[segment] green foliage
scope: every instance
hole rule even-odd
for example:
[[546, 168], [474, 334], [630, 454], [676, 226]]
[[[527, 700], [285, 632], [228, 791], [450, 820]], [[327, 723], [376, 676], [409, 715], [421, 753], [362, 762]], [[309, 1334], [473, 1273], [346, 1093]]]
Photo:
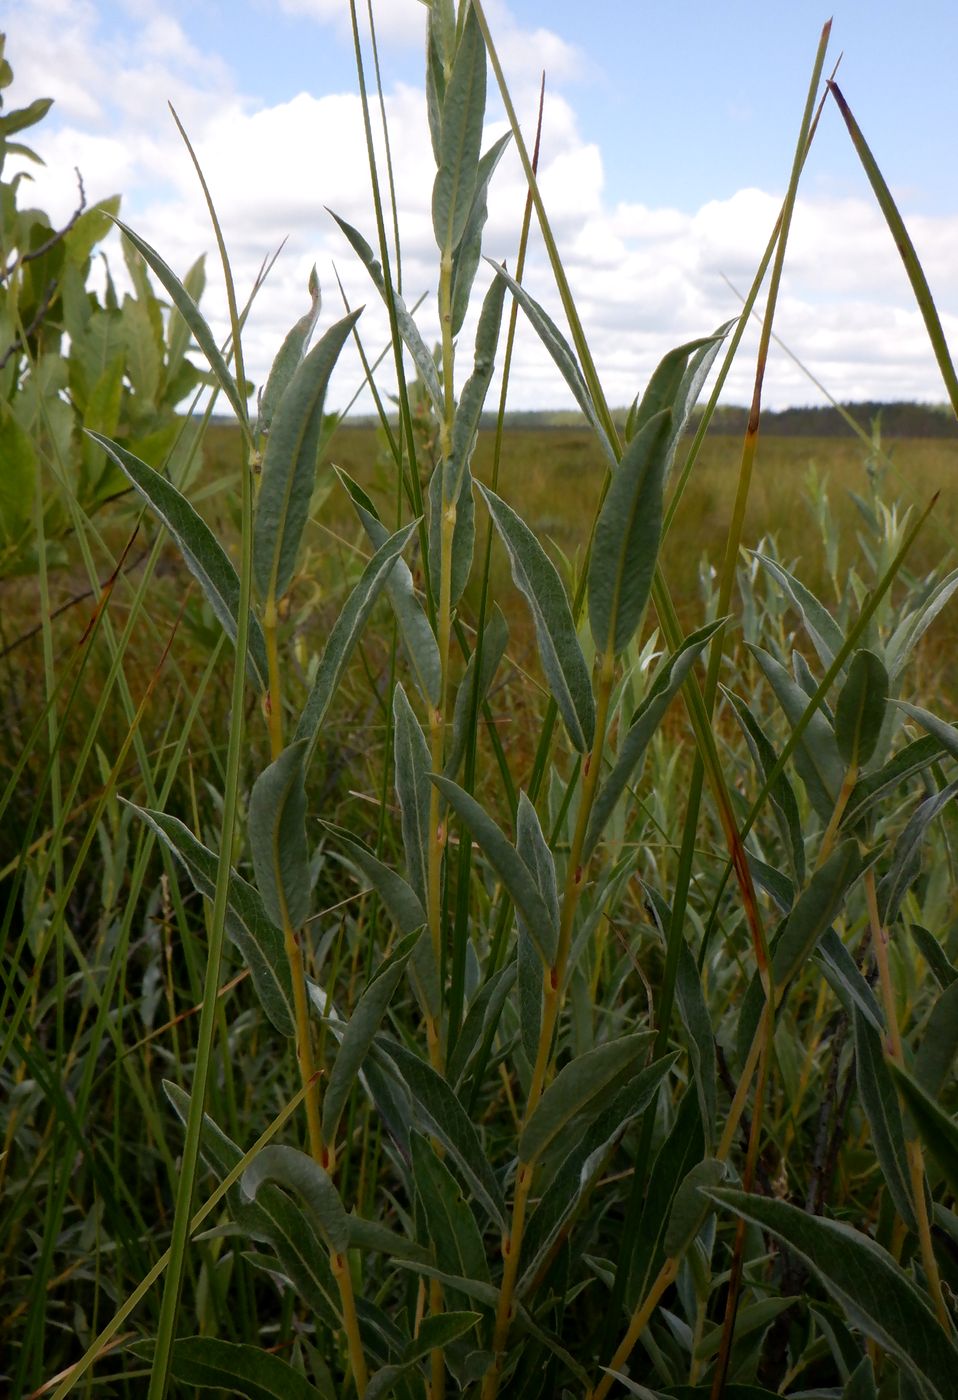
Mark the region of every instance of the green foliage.
[[[697, 463], [694, 439], [667, 507], [671, 469], [730, 325], [668, 353], [622, 423], [610, 414], [543, 209], [539, 213], [570, 326], [570, 340], [502, 262], [480, 259], [489, 187], [507, 137], [482, 150], [487, 74], [501, 71], [479, 0], [431, 0], [426, 63], [441, 342], [434, 353], [396, 291], [375, 146], [378, 248], [337, 221], [391, 315], [396, 366], [408, 351], [417, 378], [395, 384], [398, 424], [382, 412], [379, 461], [318, 475], [336, 421], [324, 402], [332, 370], [362, 329], [355, 313], [324, 330], [316, 275], [307, 309], [281, 343], [252, 423], [241, 384], [198, 310], [201, 277], [179, 278], [135, 233], [124, 244], [135, 297], [101, 304], [85, 289], [90, 256], [115, 211], [87, 211], [35, 258], [17, 255], [0, 310], [24, 341], [0, 376], [0, 530], [10, 560], [51, 563], [61, 518], [81, 526], [106, 499], [76, 465], [96, 460], [113, 484], [130, 482], [197, 587], [183, 612], [205, 669], [169, 687], [156, 722], [152, 692], [189, 654], [171, 621], [141, 701], [127, 690], [124, 664], [151, 615], [148, 572], [120, 637], [105, 603], [75, 661], [59, 670], [49, 616], [41, 623], [47, 701], [5, 783], [0, 815], [31, 782], [3, 931], [14, 951], [3, 974], [4, 1183], [10, 1203], [4, 1324], [13, 1332], [12, 1394], [96, 1384], [135, 1395], [148, 1362], [150, 1400], [209, 1387], [251, 1396], [604, 1397], [614, 1385], [641, 1396], [816, 1394], [945, 1400], [954, 1375], [956, 958], [953, 862], [956, 730], [921, 705], [923, 640], [958, 588], [958, 574], [910, 572], [916, 528], [871, 487], [852, 564], [819, 480], [808, 486], [827, 564], [825, 588], [794, 562], [791, 520], [678, 608], [666, 584], [685, 521], [677, 499]], [[484, 459], [484, 415], [508, 298], [531, 323], [591, 428], [596, 456], [574, 509], [592, 522], [564, 555], [507, 453]], [[145, 440], [177, 402], [191, 337], [238, 420], [240, 506], [224, 523]], [[63, 739], [94, 644], [104, 643], [103, 692], [74, 758]], [[467, 373], [459, 339], [481, 270], [487, 279]], [[0, 140], [43, 116], [43, 102], [4, 118]], [[315, 551], [309, 519], [321, 495], [328, 540]], [[18, 225], [16, 248], [42, 249], [45, 228]], [[731, 536], [743, 525], [750, 464], [744, 460]], [[36, 317], [43, 258], [55, 290]], [[106, 738], [107, 705], [119, 709], [120, 740]], [[151, 291], [147, 267], [170, 299], [170, 316]]]
[[[44, 555], [49, 566], [66, 564], [64, 541], [75, 525], [76, 511], [91, 516], [128, 487], [114, 456], [87, 432], [119, 440], [127, 450], [156, 468], [173, 459], [182, 475], [196, 442], [176, 411], [208, 378], [187, 357], [189, 342], [154, 291], [140, 258], [150, 250], [131, 232], [124, 236], [123, 250], [133, 287], [119, 299], [109, 274], [102, 297], [89, 288], [91, 269], [100, 244], [113, 227], [119, 207], [117, 196], [88, 207], [81, 179], [75, 212], [63, 227], [55, 228], [45, 212], [22, 202], [31, 177], [28, 170], [3, 179], [9, 155], [38, 160], [32, 149], [9, 137], [38, 125], [50, 110], [51, 99], [41, 99], [0, 116], [0, 455], [5, 465], [0, 490], [0, 578], [33, 573], [39, 565], [33, 501], [38, 490], [42, 501]], [[180, 284], [194, 309], [206, 282], [201, 258]], [[216, 351], [211, 339], [203, 351]]]

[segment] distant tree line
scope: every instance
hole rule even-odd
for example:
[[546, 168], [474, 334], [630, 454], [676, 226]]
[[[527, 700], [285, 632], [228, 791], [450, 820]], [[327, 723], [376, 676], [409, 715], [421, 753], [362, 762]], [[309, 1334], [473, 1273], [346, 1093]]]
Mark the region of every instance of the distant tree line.
[[[842, 410], [849, 415], [870, 435], [877, 426], [882, 438], [958, 438], [958, 422], [948, 405], [923, 404], [903, 401], [887, 403], [866, 401], [842, 405]], [[829, 406], [815, 406], [762, 411], [762, 428], [765, 433], [778, 436], [845, 437], [851, 429], [839, 409]], [[507, 427], [518, 429], [566, 429], [585, 428], [585, 418], [576, 411], [530, 411], [509, 411], [506, 416]], [[709, 431], [723, 435], [741, 436], [747, 426], [748, 408], [736, 406], [719, 406], [713, 417]], [[613, 413], [620, 427], [625, 423], [626, 409], [619, 409]], [[493, 426], [495, 419], [494, 414], [487, 414], [483, 426]], [[689, 430], [693, 432], [702, 410], [697, 410]]]

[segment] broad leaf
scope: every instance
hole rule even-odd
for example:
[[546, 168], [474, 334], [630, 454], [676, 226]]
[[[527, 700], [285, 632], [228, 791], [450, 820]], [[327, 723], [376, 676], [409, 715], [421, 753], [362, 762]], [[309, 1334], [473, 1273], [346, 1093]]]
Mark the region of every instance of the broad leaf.
[[[833, 811], [843, 780], [844, 768], [830, 724], [819, 708], [811, 715], [794, 751], [794, 760], [813, 807], [821, 819], [827, 822]], [[808, 706], [808, 699], [801, 687], [793, 680], [779, 662], [760, 647], [749, 643], [749, 649], [755, 656], [793, 729], [803, 717]]]
[[[545, 1091], [521, 1133], [519, 1141], [519, 1158], [524, 1163], [533, 1165], [564, 1129], [576, 1119], [596, 1115], [608, 1090], [644, 1054], [654, 1038], [651, 1032], [638, 1032], [598, 1046], [566, 1064]], [[655, 1066], [663, 1073], [675, 1059], [673, 1055], [664, 1066], [661, 1060]]]
[[253, 574], [261, 599], [277, 601], [285, 595], [295, 572], [299, 549], [315, 485], [326, 388], [340, 353], [360, 313], [352, 312], [330, 328], [299, 365], [277, 405], [263, 460], [253, 533]]
[[663, 1241], [663, 1248], [668, 1257], [678, 1259], [684, 1256], [715, 1207], [713, 1202], [703, 1194], [703, 1188], [714, 1187], [720, 1184], [726, 1177], [726, 1164], [714, 1158], [708, 1157], [692, 1168], [676, 1191]]
[[260, 1188], [265, 1182], [273, 1182], [294, 1191], [300, 1196], [331, 1251], [342, 1255], [349, 1247], [349, 1223], [344, 1207], [334, 1184], [320, 1165], [305, 1153], [291, 1147], [271, 1144], [261, 1150], [244, 1172], [241, 1181], [242, 1192], [249, 1199], [255, 1199]]
[[627, 446], [615, 472], [597, 523], [588, 574], [588, 601], [590, 625], [598, 653], [617, 656], [632, 639], [646, 605], [656, 565], [662, 525], [664, 476], [672, 426], [672, 410], [666, 409], [652, 417]]
[[451, 307], [451, 330], [454, 337], [459, 334], [469, 305], [470, 294], [481, 256], [481, 239], [487, 216], [487, 195], [489, 183], [512, 134], [507, 132], [495, 142], [479, 161], [473, 198], [462, 236], [453, 259]]
[[249, 807], [249, 839], [258, 889], [269, 916], [278, 927], [296, 930], [304, 924], [309, 916], [311, 885], [305, 830], [306, 797], [305, 790], [306, 740], [298, 740], [283, 751], [258, 778], [251, 792]]
[[446, 1080], [421, 1058], [397, 1043], [381, 1038], [377, 1043], [392, 1059], [400, 1076], [418, 1107], [423, 1127], [443, 1144], [459, 1168], [464, 1180], [498, 1226], [505, 1229], [505, 1211], [501, 1190], [480, 1142], [475, 1126]]
[[[472, 1212], [463, 1197], [458, 1182], [424, 1137], [415, 1133], [411, 1135], [412, 1161], [412, 1176], [425, 1220], [427, 1233], [436, 1265], [446, 1273], [476, 1280], [488, 1282], [490, 1277], [484, 1244]], [[460, 1302], [454, 1294], [449, 1300], [450, 1307], [458, 1307]]]
[[258, 414], [256, 429], [257, 435], [269, 434], [275, 412], [284, 393], [304, 357], [320, 314], [322, 298], [315, 264], [309, 276], [307, 289], [310, 297], [310, 309], [291, 328], [274, 360], [265, 385], [259, 397]]
[[[185, 1386], [228, 1391], [229, 1395], [241, 1396], [249, 1400], [322, 1400], [322, 1394], [284, 1359], [255, 1345], [235, 1343], [214, 1337], [178, 1337], [173, 1344], [170, 1365], [171, 1378]], [[130, 1344], [128, 1350], [144, 1360], [153, 1360], [154, 1342]]]
[[837, 700], [835, 714], [835, 738], [841, 756], [848, 767], [861, 768], [868, 764], [877, 746], [886, 712], [889, 683], [887, 672], [881, 659], [872, 652], [864, 649], [856, 652], [849, 666], [847, 677]]
[[485, 45], [476, 15], [470, 5], [459, 39], [452, 71], [443, 96], [438, 169], [432, 193], [432, 220], [437, 246], [444, 256], [451, 258], [462, 237], [471, 208], [477, 180], [486, 95], [486, 60]]
[[783, 932], [776, 945], [772, 959], [773, 984], [779, 993], [796, 974], [811, 955], [824, 933], [841, 911], [848, 890], [861, 873], [862, 867], [857, 842], [849, 840], [838, 846], [827, 860], [812, 876], [806, 888], [799, 897], [785, 925]]

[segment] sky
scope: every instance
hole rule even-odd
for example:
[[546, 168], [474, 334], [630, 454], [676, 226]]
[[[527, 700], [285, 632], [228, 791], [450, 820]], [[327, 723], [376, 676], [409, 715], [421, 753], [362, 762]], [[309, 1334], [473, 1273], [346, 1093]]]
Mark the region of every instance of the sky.
[[[7, 110], [44, 95], [56, 99], [51, 116], [27, 135], [46, 163], [33, 168], [35, 202], [63, 222], [74, 209], [78, 166], [90, 203], [119, 192], [123, 216], [181, 275], [205, 251], [210, 282], [201, 305], [218, 334], [226, 335], [225, 298], [201, 191], [167, 105], [172, 101], [195, 146], [216, 202], [242, 296], [263, 261], [287, 240], [251, 315], [245, 339], [248, 375], [261, 384], [287, 329], [307, 307], [306, 281], [315, 262], [325, 297], [321, 327], [342, 315], [337, 271], [352, 305], [366, 304], [359, 326], [371, 358], [386, 344], [387, 325], [377, 294], [326, 210], [332, 209], [376, 241], [347, 0], [5, 0], [3, 21], [15, 82], [5, 95]], [[541, 71], [547, 74], [540, 184], [607, 397], [618, 406], [631, 402], [666, 349], [707, 332], [737, 313], [781, 206], [825, 10], [807, 0], [629, 0], [487, 0], [485, 8], [523, 127], [531, 140]], [[943, 388], [902, 267], [834, 104], [829, 100], [803, 177], [774, 328], [786, 346], [837, 399], [944, 399]], [[826, 71], [843, 55], [837, 79], [871, 145], [917, 245], [951, 345], [958, 347], [958, 176], [952, 154], [958, 119], [958, 9], [953, 0], [835, 0]], [[425, 9], [420, 0], [373, 0], [387, 122], [397, 181], [404, 292], [410, 304], [426, 294], [418, 317], [427, 340], [436, 336], [437, 256], [429, 213], [434, 167], [425, 112], [423, 65]], [[508, 400], [512, 408], [559, 408], [571, 404], [564, 384], [527, 324], [521, 325]], [[525, 190], [519, 162], [511, 149], [495, 174], [484, 250], [514, 264]], [[764, 384], [768, 407], [825, 402], [820, 390], [784, 351], [775, 347]], [[525, 278], [528, 289], [561, 322], [561, 312], [541, 243], [534, 240]], [[742, 404], [750, 399], [758, 329], [752, 329], [732, 370], [723, 401]], [[363, 383], [358, 361], [352, 356], [336, 371], [329, 406], [343, 406]], [[490, 71], [485, 145], [507, 130], [503, 109]], [[467, 321], [459, 341], [458, 381], [470, 371], [473, 321]], [[367, 74], [373, 70], [364, 0], [360, 0]], [[122, 282], [122, 259], [114, 248], [110, 267]], [[385, 369], [378, 380], [385, 393], [395, 390]]]

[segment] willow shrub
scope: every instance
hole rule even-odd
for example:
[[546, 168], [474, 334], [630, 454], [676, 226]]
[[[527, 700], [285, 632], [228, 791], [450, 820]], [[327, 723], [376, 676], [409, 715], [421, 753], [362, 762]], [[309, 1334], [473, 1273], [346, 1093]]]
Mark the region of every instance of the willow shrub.
[[[479, 0], [433, 0], [428, 15], [426, 90], [436, 172], [431, 193], [442, 342], [434, 355], [398, 292], [386, 226], [389, 188], [370, 151], [378, 234], [337, 223], [389, 310], [400, 420], [382, 419], [396, 474], [397, 517], [387, 524], [359, 484], [338, 473], [369, 543], [369, 559], [332, 625], [307, 694], [293, 680], [283, 606], [301, 570], [331, 371], [363, 324], [353, 311], [318, 335], [318, 296], [284, 341], [253, 418], [242, 390], [241, 332], [226, 259], [238, 363], [235, 376], [191, 297], [153, 248], [126, 231], [201, 349], [243, 432], [240, 568], [177, 487], [120, 443], [91, 434], [178, 543], [237, 657], [220, 835], [209, 845], [162, 810], [136, 810], [211, 905], [205, 991], [190, 1093], [167, 1086], [185, 1132], [171, 1245], [147, 1283], [166, 1270], [157, 1336], [132, 1346], [150, 1365], [152, 1397], [175, 1382], [253, 1396], [576, 1396], [813, 1395], [939, 1397], [954, 1395], [958, 1129], [941, 1102], [955, 1050], [955, 970], [936, 928], [917, 927], [926, 889], [919, 855], [953, 793], [958, 731], [902, 697], [912, 649], [958, 584], [955, 576], [908, 581], [902, 567], [919, 522], [882, 531], [870, 578], [829, 610], [769, 548], [735, 578], [761, 399], [757, 391], [725, 564], [709, 620], [683, 635], [665, 583], [675, 509], [718, 392], [713, 394], [690, 450], [684, 431], [710, 369], [724, 376], [768, 265], [770, 326], [795, 191], [814, 133], [819, 51], [785, 206], [742, 318], [666, 355], [618, 433], [602, 392], [505, 86], [502, 90], [569, 324], [570, 340], [522, 284], [501, 261], [481, 261], [487, 194], [507, 138], [482, 149], [488, 58], [500, 73]], [[567, 584], [499, 481], [477, 485], [469, 469], [497, 357], [509, 360], [506, 306], [532, 324], [597, 437], [608, 464], [588, 549]], [[204, 1113], [223, 938], [240, 949], [280, 1054], [296, 1057], [301, 1081], [294, 1120], [240, 1144]], [[327, 752], [323, 731], [364, 628], [395, 629], [379, 832], [327, 823], [309, 799]], [[248, 1260], [292, 1301], [291, 1351], [181, 1332], [181, 1284], [191, 1234], [225, 1201]], [[496, 689], [510, 637], [489, 589], [491, 538], [497, 538], [530, 613], [546, 690], [526, 791], [518, 791], [496, 728]], [[313, 918], [315, 854], [320, 845], [368, 895], [346, 956], [335, 964]], [[679, 852], [647, 860], [649, 801], [676, 812]], [[683, 704], [695, 746], [670, 768], [663, 716]], [[248, 696], [268, 733], [270, 762], [248, 782]], [[901, 246], [937, 351], [940, 326], [906, 237]], [[132, 1309], [137, 1293], [55, 1392], [64, 1395]], [[897, 238], [897, 214], [857, 128], [852, 133]], [[836, 1181], [845, 1133], [855, 1134], [857, 1185]], [[646, 796], [640, 776], [648, 755], [675, 787]], [[474, 349], [459, 335], [483, 271]], [[192, 1218], [201, 1164], [220, 1184]], [[402, 355], [416, 364], [414, 422]]]

